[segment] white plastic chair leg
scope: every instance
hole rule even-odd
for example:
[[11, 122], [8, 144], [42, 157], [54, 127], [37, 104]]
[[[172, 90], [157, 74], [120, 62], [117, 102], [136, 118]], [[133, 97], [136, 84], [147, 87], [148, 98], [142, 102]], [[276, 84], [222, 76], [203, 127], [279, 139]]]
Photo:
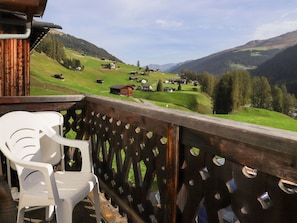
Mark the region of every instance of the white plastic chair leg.
[[53, 218], [54, 213], [55, 209], [55, 207], [53, 206], [47, 206], [45, 209], [45, 213], [46, 221], [51, 221]]
[[12, 187], [12, 183], [11, 174], [10, 163], [9, 159], [6, 159], [6, 163], [7, 173], [7, 178], [8, 184], [10, 188]]
[[101, 213], [100, 210], [100, 202], [99, 191], [99, 187], [98, 183], [94, 186], [93, 190], [94, 202], [96, 217], [96, 219], [97, 223], [101, 223], [102, 219]]
[[25, 208], [20, 208], [19, 206], [18, 210], [17, 221], [17, 223], [23, 223], [24, 222], [24, 218]]
[[61, 201], [60, 205], [57, 205], [56, 212], [57, 223], [72, 223], [73, 208], [67, 202], [63, 201]]

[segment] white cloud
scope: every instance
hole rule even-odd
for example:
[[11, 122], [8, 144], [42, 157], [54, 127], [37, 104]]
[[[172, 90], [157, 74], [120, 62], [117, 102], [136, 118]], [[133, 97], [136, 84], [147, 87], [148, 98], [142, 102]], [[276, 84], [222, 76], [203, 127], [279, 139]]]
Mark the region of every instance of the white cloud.
[[183, 21], [166, 20], [164, 19], [158, 19], [154, 22], [160, 26], [164, 28], [172, 28], [181, 27], [183, 25]]
[[265, 39], [277, 36], [291, 31], [295, 31], [297, 28], [297, 20], [288, 20], [286, 21], [275, 22], [271, 23], [263, 24], [257, 27], [253, 35], [253, 39]]

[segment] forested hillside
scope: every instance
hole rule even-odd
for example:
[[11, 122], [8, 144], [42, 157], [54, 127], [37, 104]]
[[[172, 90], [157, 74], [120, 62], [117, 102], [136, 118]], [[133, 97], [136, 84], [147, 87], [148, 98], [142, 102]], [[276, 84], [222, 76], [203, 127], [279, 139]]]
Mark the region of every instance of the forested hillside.
[[66, 48], [74, 50], [87, 55], [99, 58], [105, 58], [109, 60], [113, 60], [115, 61], [122, 62], [121, 60], [112, 55], [102, 48], [100, 48], [93, 44], [89, 42], [82, 39], [77, 38], [71, 35], [62, 33], [60, 32], [55, 31], [50, 33], [52, 35], [63, 44]]
[[251, 70], [251, 74], [264, 76], [268, 79], [271, 84], [286, 84], [288, 91], [296, 95], [297, 95], [297, 45], [294, 46], [289, 48], [280, 53], [270, 60], [269, 60], [262, 64], [256, 69], [252, 71]]
[[270, 85], [266, 77], [262, 76], [250, 76], [248, 71], [233, 70], [235, 71], [225, 72], [222, 76], [218, 77], [206, 72], [202, 73], [187, 71], [183, 74], [183, 78], [194, 80], [196, 80], [200, 83], [202, 91], [212, 96], [213, 108], [213, 112], [217, 114], [227, 114], [238, 111], [243, 107], [247, 106], [272, 110], [283, 113], [287, 115], [292, 115], [296, 106], [296, 97], [288, 91], [285, 84], [279, 85]]
[[265, 40], [257, 40], [251, 41], [244, 45], [222, 51], [202, 58], [183, 63], [169, 70], [170, 72], [175, 73], [179, 73], [186, 69], [189, 70], [199, 72], [208, 72], [217, 76], [223, 75], [222, 74], [227, 71], [238, 70], [248, 70], [253, 69], [257, 67], [261, 64], [270, 59], [282, 51], [288, 48], [297, 44], [297, 30], [283, 35]]
[[57, 39], [54, 35], [48, 34], [43, 40], [35, 49], [36, 51], [40, 53], [44, 53], [49, 57], [55, 60], [63, 66], [68, 69], [73, 70], [83, 70], [84, 66], [79, 59], [68, 57], [67, 57], [65, 52], [65, 48], [62, 42]]
[[208, 72], [213, 74], [219, 76], [225, 72], [238, 69], [243, 70], [249, 70], [254, 68], [258, 66], [281, 51], [281, 49], [261, 50], [253, 49], [249, 49], [251, 50], [228, 51], [215, 54], [196, 60], [186, 63], [176, 68], [169, 70], [174, 73], [179, 73], [186, 69], [199, 72]]

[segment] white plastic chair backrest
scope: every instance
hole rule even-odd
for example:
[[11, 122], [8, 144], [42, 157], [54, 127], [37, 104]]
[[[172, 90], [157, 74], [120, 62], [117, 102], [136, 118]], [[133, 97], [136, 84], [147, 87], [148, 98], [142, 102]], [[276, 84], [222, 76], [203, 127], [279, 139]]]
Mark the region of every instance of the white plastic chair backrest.
[[[49, 163], [53, 165], [56, 165], [60, 163], [60, 167], [63, 171], [65, 169], [64, 158], [64, 154], [63, 147], [62, 145], [57, 143], [52, 140], [47, 136], [45, 134], [41, 134], [40, 137], [40, 146], [41, 150], [39, 152], [43, 162]], [[62, 136], [63, 134], [63, 127], [64, 119], [62, 114], [58, 112], [54, 111], [44, 111], [40, 112], [34, 112], [33, 114], [39, 115], [48, 125], [48, 126], [53, 128], [57, 133], [58, 134]], [[10, 187], [12, 186], [11, 173], [10, 167], [14, 170], [16, 170], [15, 164], [7, 159], [7, 173], [8, 183]]]
[[[52, 140], [47, 136], [45, 134], [41, 134], [40, 137], [40, 144], [41, 150], [39, 151], [43, 162], [49, 163], [53, 165], [56, 165], [61, 162], [61, 164], [64, 168], [64, 161], [63, 163], [64, 157], [63, 147], [62, 145], [57, 143]], [[33, 114], [39, 115], [48, 125], [49, 127], [53, 128], [56, 132], [58, 134], [62, 136], [63, 132], [63, 125], [64, 121], [63, 116], [59, 112], [51, 111], [45, 111], [41, 112], [34, 112]], [[15, 170], [15, 166], [12, 162], [11, 164], [11, 168]]]
[[[64, 156], [63, 147], [62, 145], [57, 143], [52, 140], [47, 136], [43, 134], [40, 139], [41, 155], [43, 163], [44, 162], [49, 163], [53, 165], [56, 165], [61, 162], [62, 169], [64, 169]], [[51, 127], [55, 130], [57, 134], [63, 136], [63, 127], [64, 119], [62, 114], [58, 112], [52, 111], [44, 111], [42, 112], [35, 112], [33, 113], [38, 115], [47, 123], [49, 127]]]
[[[11, 162], [15, 163], [20, 160], [42, 162], [43, 160], [41, 151], [40, 146], [40, 134], [44, 134], [41, 132], [47, 132], [48, 135], [53, 135], [57, 133], [52, 128], [48, 127], [42, 118], [35, 114], [29, 112], [19, 111], [14, 111], [16, 112], [11, 112], [4, 115], [0, 118], [0, 148], [3, 153]], [[27, 179], [33, 180], [37, 182], [44, 180], [41, 179], [42, 175], [36, 171], [31, 169], [26, 169], [16, 165], [16, 168], [19, 176], [20, 182], [20, 186], [26, 190], [31, 184], [30, 182], [24, 183], [29, 175], [36, 175]]]

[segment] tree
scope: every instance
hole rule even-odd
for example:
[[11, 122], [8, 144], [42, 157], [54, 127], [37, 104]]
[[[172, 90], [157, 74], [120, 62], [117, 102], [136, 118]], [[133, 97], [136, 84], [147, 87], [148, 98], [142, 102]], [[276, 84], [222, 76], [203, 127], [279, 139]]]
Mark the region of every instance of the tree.
[[148, 66], [147, 67], [146, 65], [145, 71], [145, 75], [147, 75], [148, 77], [150, 70]]
[[242, 106], [248, 104], [250, 97], [251, 81], [249, 73], [246, 71], [232, 71], [224, 73], [216, 86], [216, 89], [213, 96], [214, 107], [214, 111], [225, 114], [238, 109]]
[[251, 78], [249, 72], [247, 71], [241, 70], [243, 71], [234, 71], [234, 74], [239, 76], [238, 82], [240, 91], [239, 94], [240, 92], [239, 98], [241, 107], [243, 105], [249, 104], [250, 103], [251, 91]]
[[283, 101], [284, 97], [283, 92], [277, 85], [275, 85], [272, 87], [271, 96], [272, 96], [272, 100], [271, 105], [273, 110], [279, 112], [283, 112], [283, 103], [284, 105]]
[[201, 87], [201, 91], [211, 96], [213, 95], [216, 83], [217, 83], [217, 78], [213, 75], [207, 72], [203, 72], [202, 74], [198, 74], [197, 77], [199, 83]]
[[287, 115], [288, 115], [292, 112], [296, 105], [296, 99], [294, 95], [289, 93], [288, 93], [287, 89], [285, 85], [283, 85], [282, 84], [281, 89], [283, 96], [283, 110], [282, 112]]
[[163, 91], [163, 84], [161, 80], [159, 78], [157, 85], [156, 91], [161, 92]]
[[233, 85], [232, 78], [231, 74], [225, 73], [220, 79], [216, 87], [213, 99], [213, 111], [218, 114], [226, 114], [230, 113], [233, 109], [232, 89]]
[[182, 90], [181, 83], [178, 83], [178, 89], [176, 90], [181, 91]]
[[64, 46], [62, 42], [57, 39], [54, 35], [48, 34], [44, 39], [36, 48], [37, 53], [38, 52], [44, 52], [46, 55], [55, 60], [61, 64], [65, 67], [69, 69], [75, 69], [79, 67], [83, 67], [81, 64], [80, 60], [76, 59], [67, 58], [64, 50]]
[[256, 76], [252, 78], [252, 85], [251, 102], [252, 106], [258, 108], [262, 108], [269, 109], [271, 104], [271, 87], [266, 77], [261, 76], [261, 77]]

